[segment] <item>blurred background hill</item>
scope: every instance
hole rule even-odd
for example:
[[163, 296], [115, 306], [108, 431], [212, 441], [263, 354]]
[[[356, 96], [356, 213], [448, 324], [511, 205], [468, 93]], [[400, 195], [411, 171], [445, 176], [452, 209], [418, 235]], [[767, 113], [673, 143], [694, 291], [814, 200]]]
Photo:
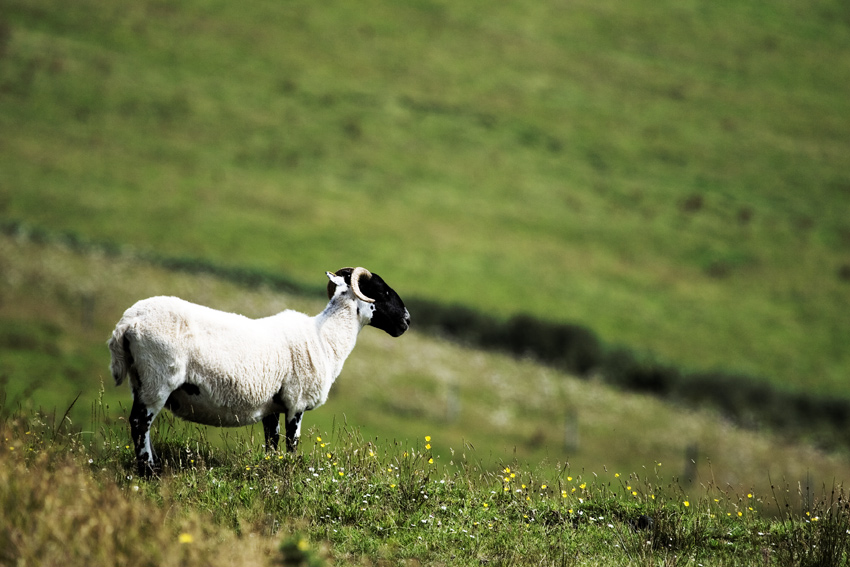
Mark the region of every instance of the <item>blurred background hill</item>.
[[[320, 291], [323, 271], [357, 263], [383, 275], [402, 295], [445, 306], [459, 305], [502, 321], [519, 313], [550, 323], [570, 323], [592, 331], [607, 352], [619, 346], [684, 371], [714, 371], [764, 382], [779, 391], [847, 400], [850, 393], [850, 7], [841, 0], [769, 2], [555, 2], [288, 2], [142, 1], [127, 5], [97, 0], [0, 0], [0, 218], [10, 235], [25, 230], [98, 245], [105, 250], [283, 277], [295, 287]], [[29, 303], [6, 261], [8, 296], [1, 305], [4, 366], [39, 359], [39, 368], [4, 373], [7, 384], [50, 373], [51, 364], [79, 364], [77, 389], [98, 389], [88, 368], [107, 365], [102, 327], [157, 284], [137, 289], [92, 318], [91, 352], [69, 363], [67, 331], [46, 313], [33, 279]], [[101, 287], [52, 296], [102, 310]], [[120, 280], [128, 273], [110, 269], [100, 277]]]

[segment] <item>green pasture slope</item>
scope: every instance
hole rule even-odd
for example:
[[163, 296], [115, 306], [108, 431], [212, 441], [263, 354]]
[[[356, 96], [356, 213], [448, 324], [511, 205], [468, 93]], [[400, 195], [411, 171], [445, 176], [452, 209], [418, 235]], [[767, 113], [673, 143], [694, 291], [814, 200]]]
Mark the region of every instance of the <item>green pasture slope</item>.
[[[490, 471], [510, 466], [583, 475], [614, 482], [613, 474], [656, 472], [667, 478], [679, 478], [689, 492], [710, 483], [725, 490], [769, 493], [771, 481], [817, 489], [848, 481], [848, 454], [836, 452], [831, 454], [784, 435], [739, 429], [713, 412], [677, 406], [648, 395], [632, 394], [526, 360], [466, 348], [413, 331], [395, 339], [375, 329], [364, 329], [325, 405], [305, 415], [304, 436], [335, 436], [343, 426], [380, 445], [413, 446], [431, 436], [435, 459], [444, 464], [466, 460]], [[320, 291], [310, 297], [296, 296], [261, 286], [242, 286], [221, 278], [167, 270], [129, 256], [108, 256], [99, 251], [80, 253], [55, 243], [40, 243], [0, 234], [0, 422], [9, 414], [39, 412], [47, 416], [36, 420], [59, 424], [68, 432], [88, 440], [107, 424], [123, 449], [130, 442], [126, 422], [130, 400], [129, 386], [114, 387], [105, 343], [122, 311], [136, 298], [172, 293], [195, 302], [257, 318], [289, 308], [315, 314], [326, 305]], [[199, 441], [228, 446], [240, 438], [257, 451], [262, 441], [261, 427], [230, 429], [187, 425], [165, 413], [156, 421], [155, 442], [170, 439], [193, 446]]]
[[0, 221], [19, 221], [147, 252], [278, 272], [310, 285], [326, 270], [358, 263], [376, 270], [407, 295], [463, 304], [505, 316], [518, 312], [590, 326], [609, 344], [624, 344], [688, 368], [722, 368], [772, 380], [786, 388], [849, 395], [850, 321], [850, 9], [843, 0], [590, 2], [476, 1], [359, 2], [144, 0], [130, 4], [93, 0], [0, 0]]

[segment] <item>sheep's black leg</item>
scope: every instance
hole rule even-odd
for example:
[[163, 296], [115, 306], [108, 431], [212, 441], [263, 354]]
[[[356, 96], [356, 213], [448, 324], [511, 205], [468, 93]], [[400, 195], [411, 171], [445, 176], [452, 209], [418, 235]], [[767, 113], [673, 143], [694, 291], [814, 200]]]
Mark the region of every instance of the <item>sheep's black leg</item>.
[[129, 418], [130, 423], [131, 435], [134, 445], [138, 475], [143, 476], [149, 476], [157, 472], [157, 467], [155, 461], [155, 456], [151, 445], [150, 436], [150, 428], [156, 413], [151, 411], [140, 401], [138, 396], [134, 396], [134, 399]]
[[300, 434], [300, 430], [302, 415], [301, 411], [290, 417], [287, 413], [286, 420], [286, 437], [287, 451], [294, 452], [296, 448]]
[[278, 449], [280, 434], [279, 414], [274, 413], [263, 417], [262, 422], [264, 431], [266, 450], [269, 451], [274, 451]]

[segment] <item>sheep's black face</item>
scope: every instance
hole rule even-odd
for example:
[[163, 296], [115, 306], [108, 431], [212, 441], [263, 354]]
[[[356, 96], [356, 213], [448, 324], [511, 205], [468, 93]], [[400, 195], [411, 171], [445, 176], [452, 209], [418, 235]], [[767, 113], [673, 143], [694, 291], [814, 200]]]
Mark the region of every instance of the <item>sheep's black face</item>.
[[[410, 315], [403, 302], [396, 292], [386, 284], [381, 277], [373, 273], [371, 278], [360, 277], [359, 282], [360, 291], [367, 297], [375, 300], [373, 305], [374, 311], [369, 325], [383, 330], [392, 336], [397, 337], [404, 333], [410, 326]], [[336, 275], [343, 277], [346, 284], [351, 285], [352, 268], [344, 268], [337, 271]], [[336, 288], [333, 282], [328, 283], [328, 298], [332, 297]]]
[[400, 336], [409, 328], [411, 320], [409, 313], [399, 295], [385, 283], [381, 277], [373, 273], [370, 279], [360, 278], [360, 288], [364, 295], [375, 300], [374, 306], [375, 310], [369, 325], [381, 329], [394, 337]]

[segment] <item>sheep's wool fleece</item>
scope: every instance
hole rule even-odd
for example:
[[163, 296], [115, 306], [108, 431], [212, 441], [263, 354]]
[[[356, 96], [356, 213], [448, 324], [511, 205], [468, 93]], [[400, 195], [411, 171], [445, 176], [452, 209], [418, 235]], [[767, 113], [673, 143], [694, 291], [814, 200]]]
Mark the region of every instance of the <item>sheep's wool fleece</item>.
[[215, 425], [243, 425], [258, 421], [281, 401], [287, 412], [302, 412], [325, 403], [330, 388], [354, 346], [361, 325], [354, 302], [331, 302], [323, 312], [315, 317], [289, 310], [270, 317], [254, 319], [205, 307], [172, 297], [155, 297], [140, 301], [127, 310], [116, 328], [115, 337], [127, 334], [137, 372], [130, 374], [134, 391], [147, 403], [164, 404], [170, 393], [185, 384], [197, 386], [200, 393], [192, 398], [191, 416], [181, 413], [179, 408], [171, 410], [190, 421]]

